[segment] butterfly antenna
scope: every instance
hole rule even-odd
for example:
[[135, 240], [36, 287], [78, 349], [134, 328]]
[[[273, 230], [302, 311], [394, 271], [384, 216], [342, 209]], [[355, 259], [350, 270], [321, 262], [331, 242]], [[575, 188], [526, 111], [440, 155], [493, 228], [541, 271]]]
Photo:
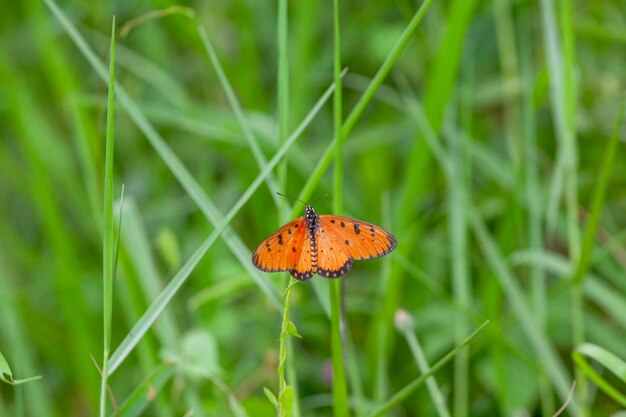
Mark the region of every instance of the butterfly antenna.
[[329, 196], [329, 193], [327, 193], [322, 196], [316, 199], [312, 202], [309, 204], [312, 204], [320, 200]]
[[286, 195], [279, 192], [277, 192], [275, 193], [281, 196], [295, 200], [300, 202], [304, 204], [304, 205], [308, 205], [305, 202], [295, 197]]

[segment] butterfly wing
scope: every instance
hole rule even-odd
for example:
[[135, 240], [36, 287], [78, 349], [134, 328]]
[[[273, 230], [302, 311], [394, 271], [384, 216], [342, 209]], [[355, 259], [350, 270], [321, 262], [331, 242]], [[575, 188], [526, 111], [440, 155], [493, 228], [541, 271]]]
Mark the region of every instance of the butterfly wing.
[[352, 263], [352, 258], [346, 250], [345, 245], [339, 239], [337, 235], [327, 228], [320, 224], [315, 233], [316, 238], [317, 260], [317, 274], [327, 278], [339, 278], [345, 276], [351, 267]]
[[383, 256], [392, 251], [397, 246], [397, 240], [393, 235], [381, 227], [365, 222], [345, 217], [330, 215], [320, 215], [319, 220], [320, 226], [329, 240], [334, 242], [346, 255], [355, 260], [362, 260], [375, 258]]
[[311, 255], [311, 244], [306, 227], [306, 223], [303, 216], [290, 222], [283, 226], [263, 241], [257, 248], [253, 254], [252, 259], [254, 265], [259, 269], [266, 272], [289, 271], [295, 278], [303, 280], [309, 279], [313, 275]]

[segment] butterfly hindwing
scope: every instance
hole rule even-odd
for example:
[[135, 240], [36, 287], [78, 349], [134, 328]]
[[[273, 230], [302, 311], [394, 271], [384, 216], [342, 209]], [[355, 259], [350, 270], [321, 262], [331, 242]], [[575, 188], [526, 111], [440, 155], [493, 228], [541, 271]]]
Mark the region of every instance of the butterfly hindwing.
[[315, 272], [316, 268], [313, 264], [312, 257], [312, 253], [311, 240], [307, 231], [305, 234], [305, 243], [302, 249], [297, 263], [294, 267], [289, 270], [290, 274], [295, 278], [301, 281], [305, 281], [311, 278]]
[[395, 237], [384, 229], [378, 226], [365, 222], [345, 217], [330, 215], [320, 215], [319, 218], [320, 227], [323, 229], [329, 240], [334, 240], [349, 257], [355, 260], [360, 260], [376, 258], [385, 255], [390, 252], [395, 248], [397, 241]]
[[307, 235], [306, 224], [302, 216], [288, 223], [264, 240], [257, 248], [253, 254], [252, 260], [254, 265], [258, 268], [266, 272], [287, 271], [297, 267], [301, 254], [306, 245]]
[[352, 264], [352, 259], [345, 249], [345, 245], [337, 239], [336, 235], [326, 228], [321, 225], [316, 230], [315, 234], [316, 238], [317, 256], [317, 274], [327, 278], [339, 278], [345, 276]]

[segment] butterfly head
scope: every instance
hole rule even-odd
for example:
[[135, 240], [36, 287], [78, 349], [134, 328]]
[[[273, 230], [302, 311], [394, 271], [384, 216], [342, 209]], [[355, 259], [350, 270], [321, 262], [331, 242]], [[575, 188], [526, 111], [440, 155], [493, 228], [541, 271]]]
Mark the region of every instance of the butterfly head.
[[315, 225], [317, 221], [317, 216], [314, 209], [311, 205], [307, 205], [305, 209], [305, 215], [307, 223], [309, 227], [309, 228], [314, 229]]

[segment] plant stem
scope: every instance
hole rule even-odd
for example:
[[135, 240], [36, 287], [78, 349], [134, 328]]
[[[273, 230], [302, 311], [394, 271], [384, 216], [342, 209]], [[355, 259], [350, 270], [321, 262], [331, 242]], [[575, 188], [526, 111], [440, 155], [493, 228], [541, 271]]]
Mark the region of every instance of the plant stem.
[[[344, 358], [345, 347], [343, 342], [346, 329], [342, 325], [343, 310], [342, 305], [345, 300], [343, 293], [342, 280], [331, 280], [330, 285], [331, 329], [331, 344], [333, 371], [332, 387], [333, 391], [333, 411], [335, 417], [349, 417], [348, 396]], [[333, 212], [340, 214], [343, 210], [343, 192], [342, 188], [343, 170], [342, 145], [342, 89], [341, 66], [340, 30], [339, 7], [339, 0], [334, 0], [334, 81], [336, 87], [333, 98], [333, 109], [335, 156], [334, 179]]]
[[108, 366], [111, 342], [111, 332], [112, 310], [114, 263], [114, 248], [113, 203], [113, 170], [114, 148], [114, 122], [115, 82], [114, 73], [115, 39], [115, 16], [113, 16], [111, 34], [109, 80], [106, 139], [104, 191], [104, 207], [103, 248], [103, 356], [100, 395], [100, 417], [105, 417], [106, 411], [108, 376]]

